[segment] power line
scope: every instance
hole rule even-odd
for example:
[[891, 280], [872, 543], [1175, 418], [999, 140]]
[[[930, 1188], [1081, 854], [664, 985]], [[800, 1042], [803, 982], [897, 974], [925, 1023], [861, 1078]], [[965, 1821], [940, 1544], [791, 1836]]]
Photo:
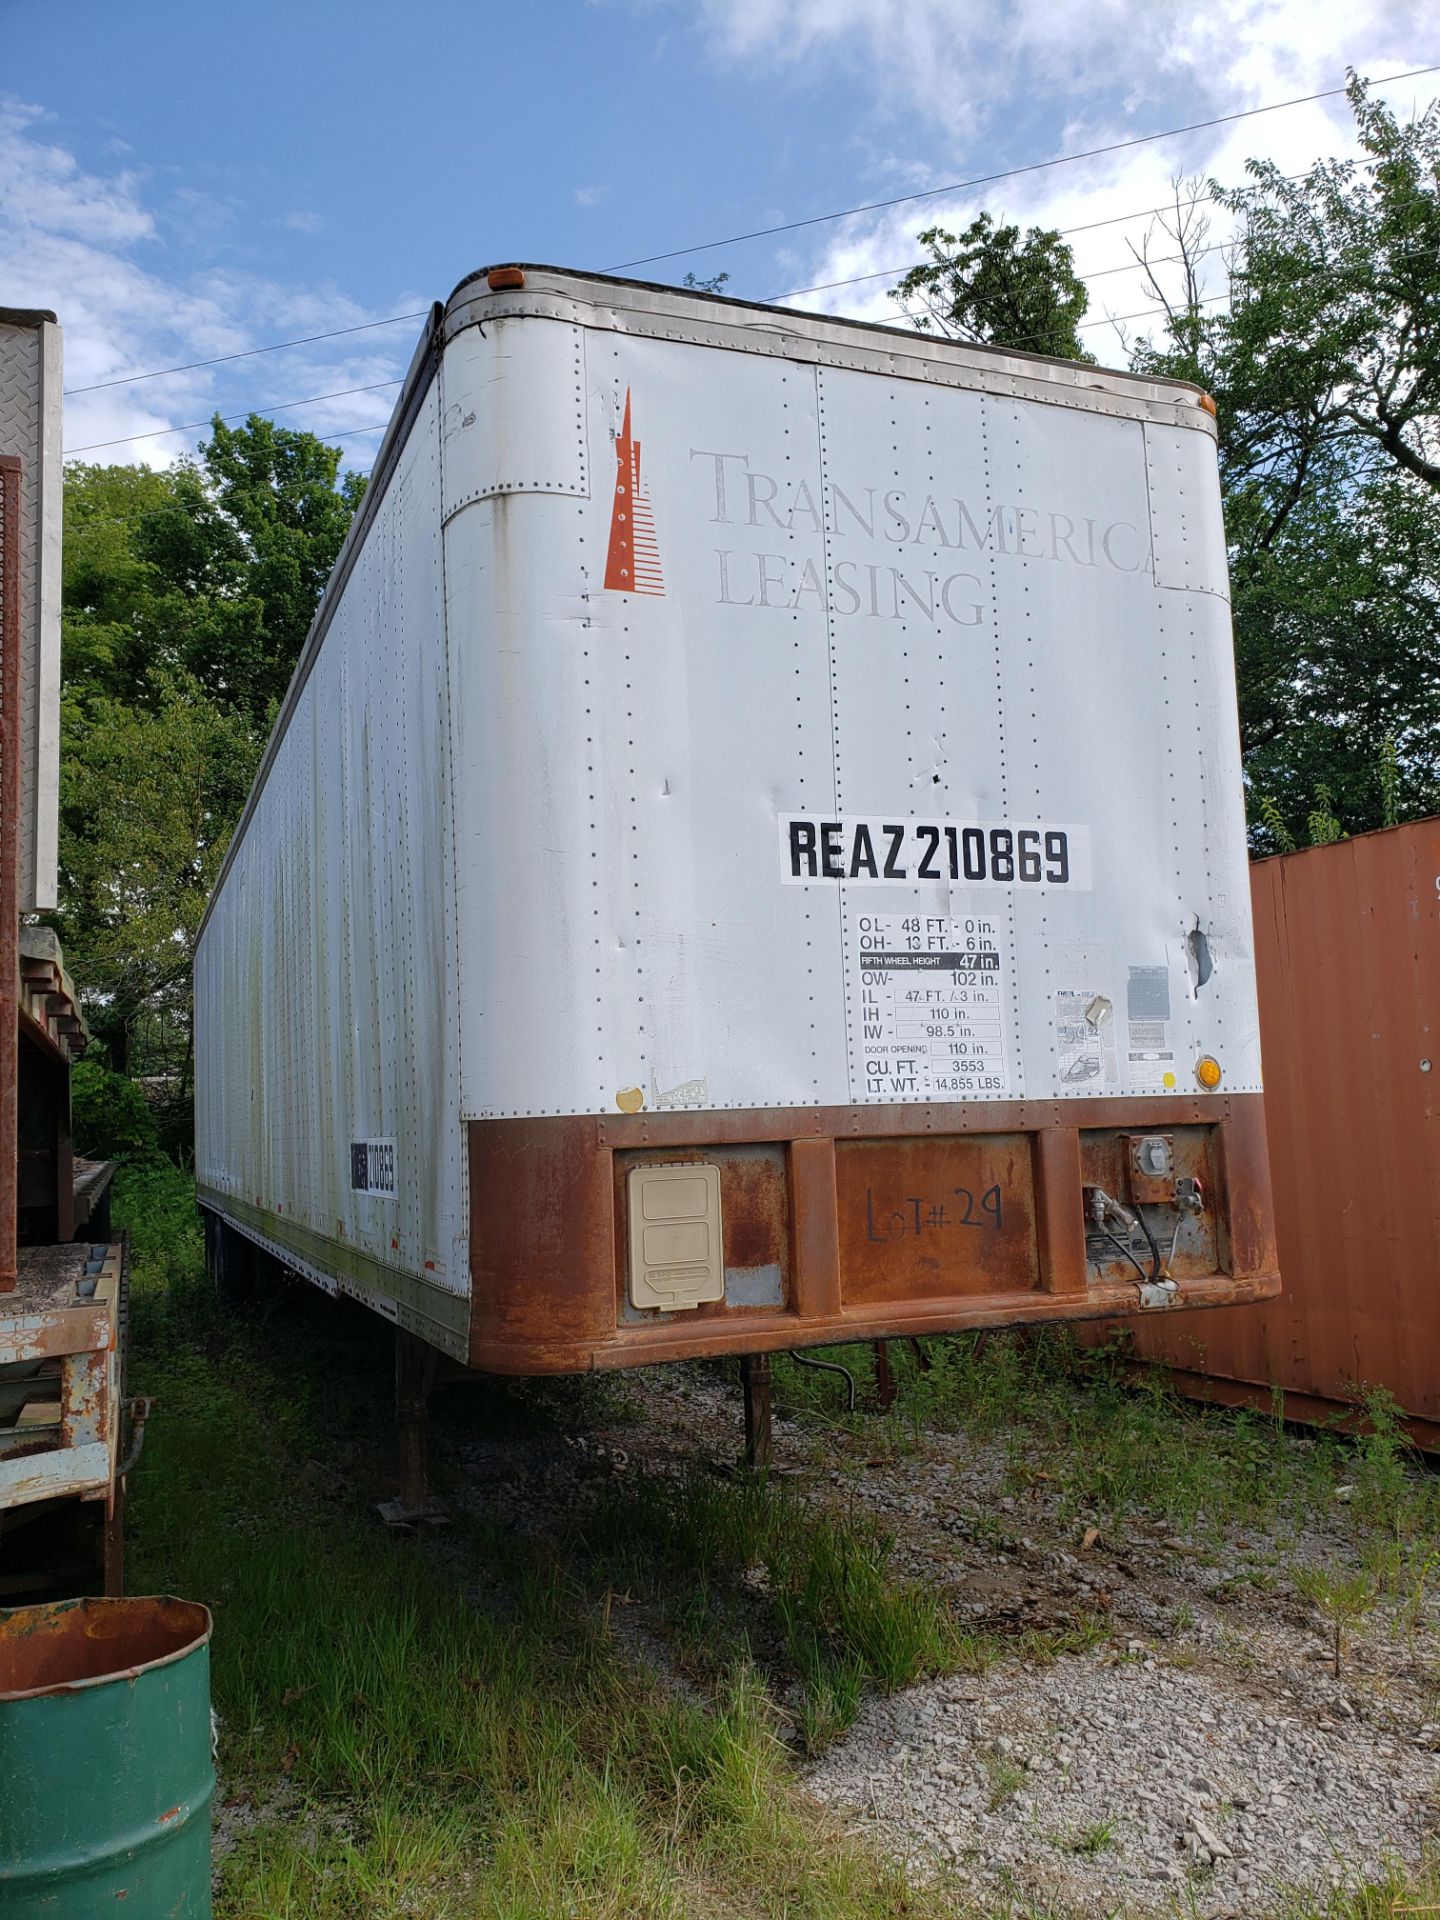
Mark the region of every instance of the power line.
[[[771, 296], [766, 304], [863, 283], [871, 280], [906, 274], [918, 268], [936, 264], [931, 261], [920, 261], [899, 267], [847, 278]], [[1138, 259], [1111, 268], [1101, 269], [1076, 276], [1087, 286], [1093, 279], [1125, 272], [1143, 271], [1148, 266], [1174, 263], [1186, 259], [1184, 254], [1161, 256], [1147, 263]], [[1197, 250], [1190, 258], [1198, 259], [1223, 250], [1235, 243], [1227, 241]]]
[[[150, 429], [102, 442], [64, 450], [64, 458], [139, 440], [203, 430], [212, 425], [215, 417], [226, 423], [244, 420], [255, 414], [265, 415], [335, 399], [381, 390], [401, 385], [400, 378], [308, 397], [284, 403], [268, 403], [252, 406], [240, 412], [225, 416], [214, 416], [204, 421], [163, 429]], [[383, 426], [389, 422], [375, 424]]]
[[153, 370], [82, 386], [63, 389], [66, 397], [112, 388], [208, 367], [258, 355], [318, 342], [427, 317], [428, 309], [302, 337], [166, 368]]
[[[1295, 100], [1277, 100], [1262, 108], [1251, 108], [1160, 132], [1147, 132], [1129, 140], [1119, 140], [1110, 146], [1097, 146], [1079, 154], [1064, 154], [966, 180], [956, 180], [952, 186], [930, 186], [917, 194], [899, 194], [895, 200], [877, 200], [853, 207], [843, 207], [839, 213], [819, 213], [803, 221], [792, 221], [780, 227], [761, 227], [748, 234], [732, 234], [731, 240], [709, 240], [668, 253], [654, 253], [602, 270], [606, 273], [624, 273], [628, 267], [647, 267], [665, 259], [680, 259], [689, 253], [706, 253], [719, 246], [737, 246], [741, 240], [754, 240], [804, 227], [817, 227], [848, 218], [854, 213], [871, 213], [921, 200], [933, 200], [942, 194], [957, 194], [975, 186], [982, 186], [1078, 161], [1120, 152], [1132, 146], [1147, 146], [1156, 140], [1169, 140], [1184, 132], [1199, 132], [1265, 113], [1278, 113], [1287, 107], [1310, 106], [1317, 100], [1331, 100], [1344, 92], [1344, 86], [1333, 86], [1318, 94], [1304, 94]], [[222, 367], [230, 361], [253, 358], [258, 353], [281, 353], [289, 348], [303, 348], [388, 326], [399, 326], [400, 321], [423, 321], [427, 308], [413, 313], [394, 313], [382, 321], [364, 321], [356, 326], [333, 326], [321, 334], [304, 334], [295, 340], [276, 340], [267, 346], [214, 355], [201, 361], [186, 361], [177, 367], [153, 367], [145, 372], [132, 372], [111, 380], [94, 380], [90, 386], [67, 386], [64, 394], [98, 394], [116, 386], [136, 386], [140, 380], [162, 380], [171, 374], [200, 371], [203, 367]], [[853, 276], [847, 280], [828, 280], [819, 286], [802, 286], [786, 294], [774, 294], [771, 300], [797, 300], [801, 294], [821, 294], [839, 286], [858, 286], [861, 280], [880, 280], [891, 273], [908, 273], [908, 267], [897, 267], [880, 272]], [[1168, 213], [1169, 202], [1161, 207], [1137, 207], [1136, 213], [1116, 213], [1101, 221], [1086, 221], [1075, 227], [1058, 227], [1061, 238], [1140, 219], [1149, 213]], [[1415, 67], [1406, 73], [1395, 73], [1373, 85], [1386, 86], [1440, 72], [1440, 67]], [[1286, 175], [1286, 179], [1304, 179], [1304, 175]], [[190, 428], [173, 428], [173, 432], [190, 432]], [[1202, 195], [1186, 204], [1195, 206]]]
[[[350, 327], [341, 328], [166, 368], [150, 370], [84, 386], [65, 388], [65, 396], [71, 397], [236, 361], [240, 359], [292, 348], [427, 317], [428, 309]], [[1168, 202], [1163, 205], [1135, 210], [1129, 213], [1058, 230], [1062, 237], [1168, 211], [1174, 203]], [[863, 280], [886, 277], [885, 272], [854, 277], [770, 297], [775, 301], [857, 283]], [[1180, 204], [1192, 207], [1207, 196], [1201, 195]], [[909, 267], [885, 271], [906, 272]], [[1304, 176], [1286, 176], [1293, 180]]]
[[[826, 214], [632, 260], [603, 271], [618, 272], [721, 247], [847, 218], [853, 215], [937, 197], [1170, 138], [1341, 95], [1347, 89], [1339, 87], [1091, 149], [1028, 164], [917, 193], [859, 205]], [[65, 390], [67, 395], [77, 395], [163, 377], [426, 317], [423, 310], [222, 355]], [[1064, 236], [1167, 210], [1161, 206], [1060, 230]], [[1395, 74], [1372, 84], [1382, 86], [1440, 72], [1440, 65]], [[778, 299], [797, 297], [794, 293], [774, 296]], [[842, 281], [826, 284], [836, 286], [856, 283]], [[798, 292], [827, 290], [821, 286]]]
[[[604, 270], [614, 273], [840, 220], [857, 215], [964, 191], [980, 186], [1122, 151], [1194, 131], [1203, 130], [1345, 94], [1346, 88], [1342, 86], [1173, 128], [991, 173], [940, 187], [855, 206], [826, 214], [778, 224], [625, 262]], [[1371, 84], [1383, 86], [1440, 72], [1440, 65], [1398, 73]]]

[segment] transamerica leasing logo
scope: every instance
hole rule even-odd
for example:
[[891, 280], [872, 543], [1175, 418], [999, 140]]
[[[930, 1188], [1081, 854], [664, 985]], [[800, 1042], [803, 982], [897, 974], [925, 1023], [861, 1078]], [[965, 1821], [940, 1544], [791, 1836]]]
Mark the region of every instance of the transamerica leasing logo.
[[631, 393], [627, 387], [622, 429], [615, 443], [617, 470], [604, 585], [607, 590], [663, 596], [665, 591], [658, 544], [650, 500], [641, 487], [641, 443], [631, 436]]

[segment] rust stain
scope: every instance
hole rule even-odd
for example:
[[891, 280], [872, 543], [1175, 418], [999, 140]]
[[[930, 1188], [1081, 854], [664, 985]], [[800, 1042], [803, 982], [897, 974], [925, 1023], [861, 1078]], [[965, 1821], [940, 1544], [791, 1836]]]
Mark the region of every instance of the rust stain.
[[164, 1596], [128, 1599], [96, 1598], [17, 1608], [0, 1620], [0, 1702], [65, 1691], [99, 1681], [135, 1678], [144, 1669], [180, 1657], [209, 1638], [211, 1626], [209, 1611], [200, 1604]]
[[[1183, 1298], [1204, 1307], [1265, 1299], [1278, 1290], [1260, 1098], [1198, 1095], [919, 1107], [694, 1111], [473, 1122], [469, 1126], [471, 1305], [469, 1365], [485, 1371], [525, 1375], [640, 1365], [661, 1360], [1114, 1314], [1135, 1304], [1134, 1275], [1122, 1265], [1087, 1268], [1082, 1167], [1104, 1166], [1121, 1193], [1125, 1136], [1164, 1132], [1174, 1143], [1179, 1171], [1197, 1170], [1214, 1214], [1213, 1243], [1179, 1261]], [[635, 1318], [627, 1306], [626, 1175], [636, 1162], [679, 1163], [709, 1161], [720, 1169], [726, 1269], [780, 1269], [782, 1306], [713, 1302], [684, 1312]]]

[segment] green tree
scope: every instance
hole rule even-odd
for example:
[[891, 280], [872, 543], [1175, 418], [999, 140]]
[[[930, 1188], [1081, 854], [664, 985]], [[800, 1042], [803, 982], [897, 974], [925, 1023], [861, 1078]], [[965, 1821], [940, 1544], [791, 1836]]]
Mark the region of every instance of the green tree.
[[150, 672], [157, 666], [184, 672], [226, 709], [243, 714], [255, 729], [266, 728], [289, 680], [319, 597], [364, 490], [364, 476], [339, 476], [340, 451], [315, 437], [254, 416], [240, 429], [217, 420], [197, 459], [166, 471], [74, 464], [66, 472], [63, 609], [66, 683], [71, 692], [105, 694], [135, 705], [151, 699]]
[[915, 328], [957, 340], [978, 342], [1089, 362], [1078, 329], [1087, 307], [1087, 289], [1074, 270], [1072, 251], [1057, 232], [1032, 227], [1023, 235], [1016, 224], [996, 225], [989, 214], [981, 214], [959, 237], [937, 226], [922, 231], [917, 238], [931, 258], [907, 273], [892, 294]]
[[339, 475], [339, 449], [254, 416], [237, 430], [218, 421], [197, 459], [169, 470], [75, 465], [67, 469], [62, 607], [65, 693], [62, 708], [61, 935], [93, 1026], [118, 1069], [164, 1079], [181, 1108], [188, 1099], [191, 1045], [189, 977], [199, 920], [322, 589], [364, 489], [363, 478]]
[[259, 743], [240, 715], [221, 709], [193, 680], [174, 670], [156, 668], [136, 705], [103, 694], [80, 706], [67, 699], [61, 799], [61, 932], [70, 964], [82, 986], [91, 1023], [119, 1072], [132, 1068], [132, 1040], [141, 1015], [158, 1013], [179, 1035], [181, 1095], [189, 1086], [189, 976], [199, 922], [258, 761]]
[[1292, 181], [1269, 162], [1251, 163], [1249, 185], [1235, 193], [1210, 187], [1211, 200], [1236, 221], [1229, 309], [1217, 312], [1200, 297], [1207, 219], [1177, 195], [1177, 216], [1160, 228], [1180, 290], [1154, 265], [1150, 284], [1167, 309], [1162, 340], [1135, 346], [1135, 370], [1194, 379], [1215, 397], [1231, 572], [1244, 756], [1257, 850], [1312, 840], [1317, 821], [1340, 820], [1357, 831], [1440, 805], [1440, 185], [1440, 113], [1401, 124], [1352, 76], [1349, 92], [1361, 151], [1356, 160], [1322, 162]]

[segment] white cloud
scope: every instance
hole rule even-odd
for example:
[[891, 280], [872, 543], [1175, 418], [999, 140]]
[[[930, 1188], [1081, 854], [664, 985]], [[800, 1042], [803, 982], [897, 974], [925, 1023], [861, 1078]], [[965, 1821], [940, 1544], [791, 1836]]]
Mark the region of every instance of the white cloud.
[[[867, 89], [870, 134], [890, 147], [881, 179], [903, 179], [907, 168], [933, 183], [979, 176], [1036, 159], [1108, 146], [1167, 125], [1193, 123], [1336, 87], [1349, 65], [1378, 78], [1440, 61], [1440, 12], [1424, 0], [1223, 0], [1176, 9], [1141, 0], [969, 0], [906, 0], [701, 0], [712, 55], [725, 65], [764, 63], [817, 90], [843, 70]], [[881, 278], [802, 297], [798, 304], [869, 319], [900, 319], [886, 289], [919, 255], [914, 236], [925, 225], [960, 227], [984, 208], [1023, 222], [1069, 229], [1081, 274], [1093, 276], [1090, 318], [1129, 314], [1154, 305], [1126, 244], [1144, 234], [1147, 218], [1096, 225], [1166, 203], [1177, 171], [1239, 185], [1252, 154], [1272, 158], [1288, 173], [1354, 145], [1345, 100], [1329, 99], [1250, 118], [854, 218], [789, 242], [774, 292], [880, 273]], [[1424, 104], [1440, 90], [1434, 75], [1382, 90], [1402, 112]], [[1060, 108], [1044, 141], [1017, 152], [1012, 127], [1046, 122], [1046, 108]], [[1104, 358], [1125, 357], [1117, 336], [1103, 325], [1090, 328], [1088, 344]], [[1215, 288], [1224, 287], [1219, 254], [1209, 260]], [[1225, 237], [1219, 216], [1210, 240]]]
[[[147, 201], [145, 176], [133, 170], [87, 173], [66, 149], [45, 135], [42, 109], [0, 95], [0, 281], [7, 304], [53, 309], [64, 328], [66, 387], [97, 389], [67, 396], [64, 434], [67, 450], [86, 448], [85, 459], [167, 465], [194, 448], [203, 431], [166, 432], [222, 414], [269, 410], [293, 399], [398, 379], [408, 362], [418, 322], [126, 385], [102, 385], [135, 373], [240, 353], [260, 344], [367, 323], [383, 316], [329, 287], [291, 288], [258, 274], [197, 270], [176, 264], [162, 218]], [[277, 418], [342, 441], [352, 464], [368, 466], [381, 436], [355, 430], [388, 420], [397, 387], [279, 412]], [[412, 294], [397, 301], [391, 312], [421, 310], [428, 303]], [[194, 234], [193, 194], [185, 204], [185, 228]], [[291, 214], [287, 225], [318, 218]]]
[[62, 148], [34, 137], [32, 132], [45, 118], [41, 108], [0, 96], [0, 202], [8, 222], [57, 234], [81, 235], [107, 244], [127, 244], [154, 237], [154, 222], [137, 200], [138, 175], [122, 171], [108, 178], [83, 173], [72, 155]]
[[317, 212], [300, 210], [291, 212], [284, 216], [282, 223], [287, 229], [306, 234], [315, 234], [323, 230], [326, 224], [324, 217]]
[[573, 197], [576, 206], [583, 209], [589, 209], [597, 206], [603, 197], [605, 190], [601, 185], [586, 185], [575, 188]]

